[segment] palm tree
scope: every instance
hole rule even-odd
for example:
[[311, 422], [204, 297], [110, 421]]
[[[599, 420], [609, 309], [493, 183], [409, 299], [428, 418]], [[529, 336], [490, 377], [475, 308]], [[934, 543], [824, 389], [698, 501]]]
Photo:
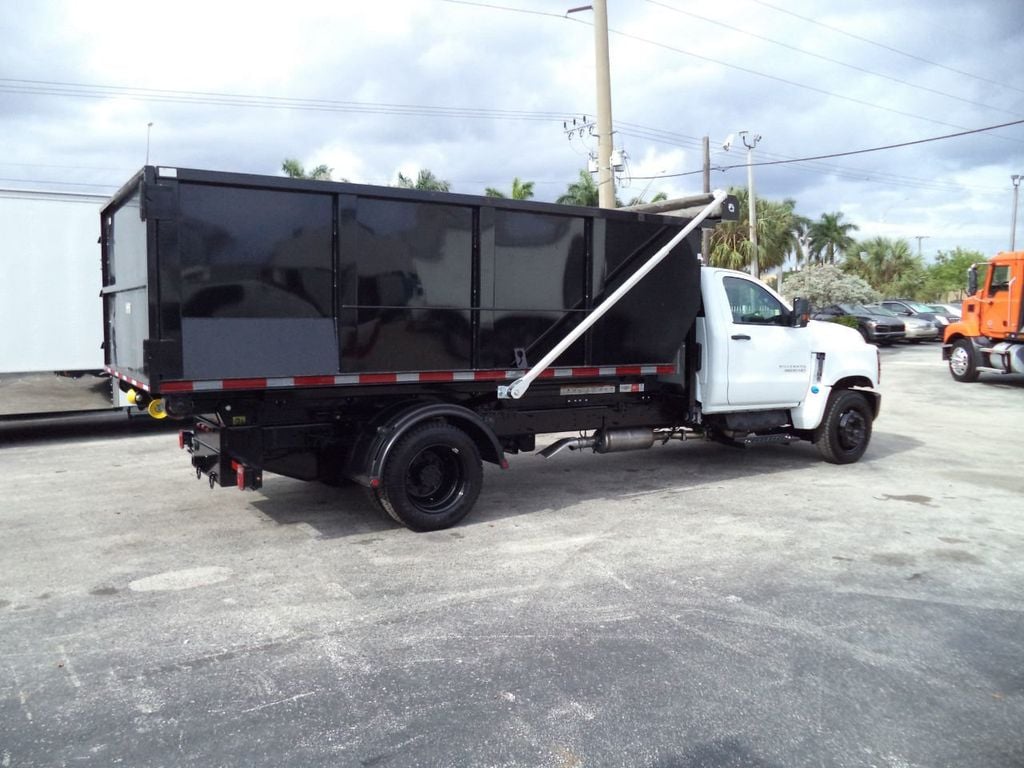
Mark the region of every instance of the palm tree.
[[812, 221], [808, 218], [801, 215], [794, 214], [794, 233], [798, 247], [794, 254], [795, 265], [798, 269], [804, 264], [809, 264], [811, 256], [810, 251], [810, 229], [812, 225]]
[[901, 239], [895, 240], [883, 237], [876, 237], [856, 244], [857, 257], [848, 253], [843, 265], [844, 270], [862, 277], [881, 293], [889, 295], [913, 295], [923, 282], [924, 268], [920, 258], [912, 251], [908, 241]]
[[[642, 194], [636, 197], [631, 198], [627, 205], [628, 207], [643, 205], [647, 203]], [[649, 202], [654, 203], [666, 201], [668, 200], [668, 195], [663, 190], [654, 195]]]
[[813, 223], [810, 228], [810, 252], [819, 263], [835, 264], [836, 256], [844, 253], [856, 243], [850, 233], [859, 229], [854, 223], [842, 223], [843, 212], [822, 213], [818, 221]]
[[590, 173], [586, 170], [580, 170], [577, 181], [568, 185], [566, 193], [557, 198], [556, 203], [564, 204], [595, 207], [599, 205], [599, 198], [598, 187]]
[[729, 193], [737, 198], [737, 207], [739, 211], [739, 218], [734, 221], [721, 221], [712, 232], [710, 242], [710, 252], [708, 256], [708, 263], [713, 266], [739, 270], [747, 269], [752, 260], [752, 244], [749, 238], [748, 192], [746, 188], [731, 187]]
[[758, 255], [758, 264], [761, 269], [770, 269], [783, 266], [791, 252], [799, 254], [798, 217], [794, 212], [796, 204], [795, 200], [788, 198], [780, 202], [757, 199], [755, 201], [757, 219]]
[[[566, 193], [557, 198], [556, 203], [563, 204], [595, 207], [599, 207], [599, 197], [598, 186], [589, 172], [585, 170], [580, 170], [578, 180], [568, 185]], [[622, 207], [622, 201], [616, 195], [615, 202], [616, 207]]]
[[[518, 177], [514, 177], [511, 190], [511, 198], [517, 200], [527, 200], [534, 196], [534, 181], [521, 181]], [[501, 191], [492, 187], [485, 188], [485, 196], [499, 198], [506, 198], [506, 195]]]
[[746, 220], [722, 221], [716, 226], [711, 235], [711, 250], [707, 260], [710, 265], [729, 269], [742, 270], [747, 268], [751, 262], [752, 244], [749, 238], [749, 226]]
[[[758, 263], [760, 268], [769, 269], [783, 265], [791, 251], [799, 253], [798, 228], [802, 219], [794, 213], [796, 202], [790, 198], [777, 202], [755, 197], [758, 244]], [[753, 246], [749, 237], [749, 219], [748, 190], [744, 188], [732, 188], [729, 193], [736, 196], [740, 213], [738, 221], [722, 221], [712, 233], [709, 263], [716, 266], [734, 269], [746, 269], [752, 260]]]
[[282, 163], [281, 170], [290, 178], [317, 180], [331, 180], [333, 169], [324, 164], [319, 165], [307, 172], [304, 167], [297, 159], [291, 158], [286, 158]]
[[427, 169], [421, 169], [418, 173], [416, 180], [414, 181], [400, 172], [398, 174], [397, 186], [403, 188], [430, 191], [450, 192], [450, 182], [440, 179], [431, 171]]

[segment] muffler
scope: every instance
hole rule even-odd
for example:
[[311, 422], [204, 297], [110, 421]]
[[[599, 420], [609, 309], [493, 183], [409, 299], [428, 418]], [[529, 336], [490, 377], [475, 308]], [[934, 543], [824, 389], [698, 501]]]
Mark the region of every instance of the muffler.
[[601, 454], [642, 449], [648, 449], [653, 446], [655, 438], [653, 430], [644, 428], [618, 428], [606, 430], [599, 430], [593, 436], [585, 437], [563, 438], [539, 452], [540, 457], [550, 458], [561, 451], [567, 449], [573, 451], [591, 448], [597, 453]]

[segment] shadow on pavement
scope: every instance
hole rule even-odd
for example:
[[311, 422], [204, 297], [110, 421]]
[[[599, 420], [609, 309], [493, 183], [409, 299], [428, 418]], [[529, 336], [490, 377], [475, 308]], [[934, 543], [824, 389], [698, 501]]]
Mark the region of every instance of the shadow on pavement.
[[121, 435], [132, 436], [177, 432], [184, 423], [170, 420], [158, 421], [146, 415], [131, 415], [125, 410], [109, 410], [105, 411], [55, 416], [0, 420], [0, 450], [22, 444], [38, 443], [57, 440], [68, 441]]
[[[762, 446], [741, 449], [695, 441], [654, 447], [648, 451], [637, 451], [598, 456], [564, 453], [546, 460], [534, 453], [510, 457], [511, 468], [504, 471], [486, 463], [483, 489], [471, 514], [457, 529], [492, 524], [499, 520], [575, 506], [592, 501], [619, 501], [625, 508], [635, 497], [656, 494], [677, 494], [753, 476], [792, 472], [844, 471], [842, 467], [825, 464], [814, 447], [807, 443]], [[401, 527], [370, 503], [361, 487], [354, 485], [341, 488], [267, 475], [261, 498], [251, 502], [253, 508], [281, 525], [307, 524], [320, 538], [331, 539], [397, 529]], [[922, 442], [902, 435], [877, 433], [862, 463], [869, 464], [917, 448]], [[420, 536], [452, 535], [449, 530]]]

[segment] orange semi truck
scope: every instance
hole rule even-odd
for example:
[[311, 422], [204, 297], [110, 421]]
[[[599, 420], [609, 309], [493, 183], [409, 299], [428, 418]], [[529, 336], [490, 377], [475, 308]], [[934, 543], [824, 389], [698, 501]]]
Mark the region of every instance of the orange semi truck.
[[1024, 290], [1024, 251], [998, 253], [988, 263], [979, 287], [978, 265], [973, 265], [968, 273], [968, 297], [963, 301], [961, 321], [948, 325], [944, 336], [943, 359], [948, 361], [950, 373], [955, 380], [963, 382], [976, 381], [982, 371], [1024, 374], [1024, 302], [1021, 297]]

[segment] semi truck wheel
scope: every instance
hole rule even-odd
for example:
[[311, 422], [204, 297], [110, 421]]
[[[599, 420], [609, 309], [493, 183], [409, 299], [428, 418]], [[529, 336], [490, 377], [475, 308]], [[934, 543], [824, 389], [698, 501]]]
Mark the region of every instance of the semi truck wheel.
[[860, 393], [850, 390], [840, 390], [833, 393], [828, 406], [815, 444], [826, 461], [837, 464], [853, 463], [860, 459], [869, 444], [872, 430], [872, 411], [869, 404]]
[[386, 462], [378, 495], [381, 504], [391, 516], [412, 530], [421, 532], [445, 529], [458, 523], [469, 513], [480, 492], [483, 474], [480, 454], [473, 440], [463, 431], [448, 423], [433, 422], [413, 429], [396, 444]]
[[959, 339], [954, 344], [950, 354], [949, 363], [949, 369], [952, 376], [956, 381], [969, 383], [977, 380], [979, 376], [971, 343], [964, 339]]

